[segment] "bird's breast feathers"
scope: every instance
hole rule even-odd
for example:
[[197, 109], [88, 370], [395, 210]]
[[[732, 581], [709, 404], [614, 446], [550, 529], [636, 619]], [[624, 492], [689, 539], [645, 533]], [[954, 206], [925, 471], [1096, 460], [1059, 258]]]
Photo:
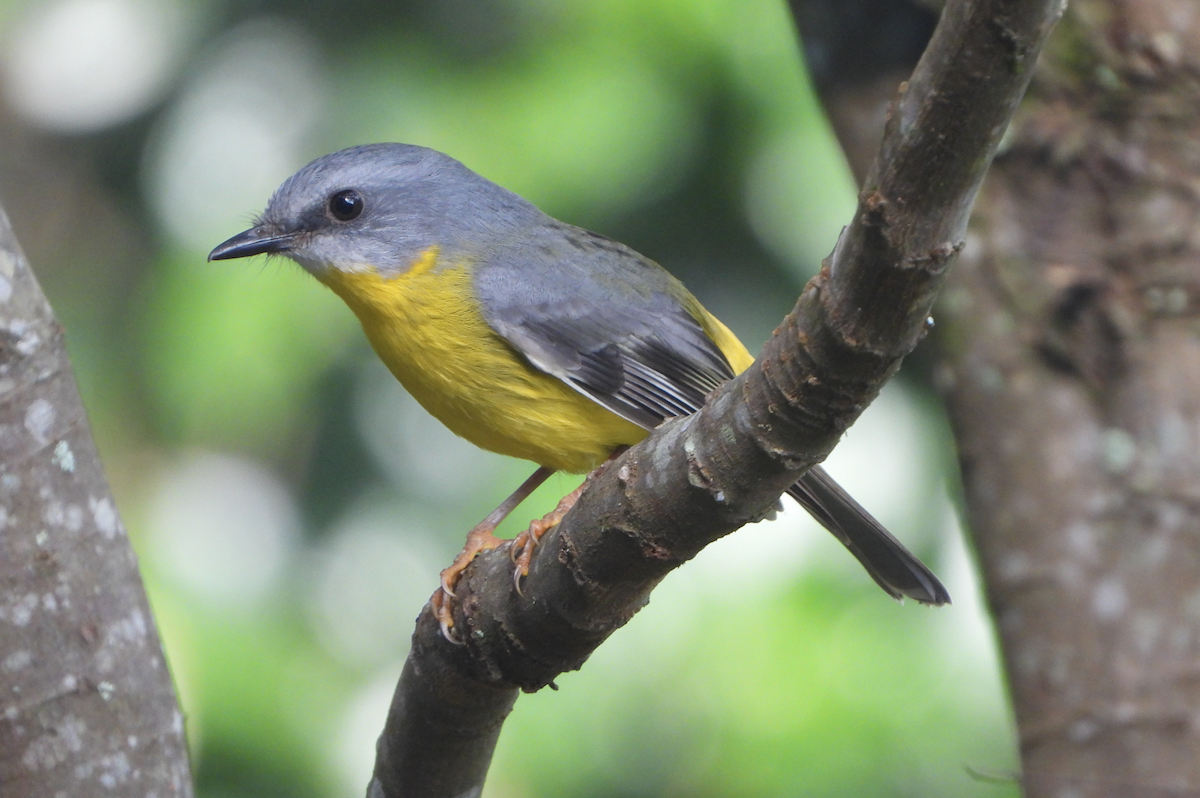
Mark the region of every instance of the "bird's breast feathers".
[[318, 276], [356, 313], [373, 348], [394, 375], [424, 408], [457, 434], [484, 448], [570, 472], [587, 471], [602, 462], [617, 445], [636, 443], [647, 433], [533, 366], [486, 323], [473, 290], [472, 264], [442, 260], [436, 247], [429, 248], [403, 274], [385, 276], [372, 269], [326, 269]]

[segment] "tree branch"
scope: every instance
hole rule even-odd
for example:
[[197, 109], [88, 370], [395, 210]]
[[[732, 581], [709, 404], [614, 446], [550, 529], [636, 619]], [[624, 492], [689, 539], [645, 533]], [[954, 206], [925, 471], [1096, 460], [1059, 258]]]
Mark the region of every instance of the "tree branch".
[[714, 394], [699, 414], [669, 422], [617, 460], [590, 486], [572, 512], [542, 541], [521, 597], [512, 590], [511, 565], [502, 550], [479, 556], [460, 584], [456, 627], [466, 644], [456, 648], [442, 639], [428, 609], [418, 619], [411, 650], [382, 735], [370, 797], [432, 798], [479, 795], [498, 732], [520, 689], [531, 691], [550, 684], [558, 673], [580, 667], [594, 648], [642, 607], [659, 580], [710, 542], [767, 513], [781, 494], [804, 470], [823, 459], [923, 335], [933, 299], [963, 239], [971, 203], [1010, 116], [1025, 89], [1040, 47], [1061, 10], [1060, 0], [951, 2], [917, 71], [893, 110], [881, 156], [871, 171], [857, 213], [822, 272], [809, 285], [751, 369]]
[[191, 797], [192, 789], [182, 717], [132, 551], [101, 468], [65, 350], [62, 333], [14, 237], [6, 216], [0, 209], [0, 793], [9, 798], [28, 796], [126, 794]]

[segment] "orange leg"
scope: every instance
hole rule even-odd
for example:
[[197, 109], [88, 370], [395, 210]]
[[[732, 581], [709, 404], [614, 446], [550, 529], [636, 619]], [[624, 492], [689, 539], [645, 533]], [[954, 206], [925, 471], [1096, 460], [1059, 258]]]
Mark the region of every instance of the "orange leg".
[[553, 511], [539, 520], [534, 520], [526, 531], [520, 533], [513, 539], [510, 557], [517, 567], [514, 571], [514, 588], [521, 594], [521, 579], [528, 574], [534, 550], [546, 532], [556, 526], [575, 504], [589, 483], [605, 470], [611, 461], [626, 450], [628, 446], [620, 446], [597, 468], [587, 475], [583, 483], [561, 500]]
[[452, 643], [461, 643], [451, 632], [453, 625], [453, 605], [451, 600], [455, 597], [454, 589], [462, 573], [479, 552], [495, 548], [507, 541], [493, 535], [497, 526], [525, 499], [553, 473], [553, 469], [541, 466], [511, 495], [468, 533], [466, 543], [451, 565], [441, 572], [441, 585], [434, 593], [430, 600], [435, 616], [439, 622], [443, 636]]
[[587, 480], [560, 500], [555, 509], [541, 519], [532, 521], [528, 529], [520, 533], [513, 539], [510, 557], [516, 565], [513, 576], [515, 589], [520, 593], [521, 589], [520, 585], [522, 577], [528, 575], [533, 553], [541, 538], [546, 532], [556, 526], [574, 505], [591, 479], [590, 474]]

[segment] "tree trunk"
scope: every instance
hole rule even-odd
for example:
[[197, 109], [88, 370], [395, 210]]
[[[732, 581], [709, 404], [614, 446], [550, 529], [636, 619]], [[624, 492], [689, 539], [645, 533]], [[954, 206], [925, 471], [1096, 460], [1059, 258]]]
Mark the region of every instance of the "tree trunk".
[[[1179, 795], [1200, 790], [1200, 683], [1195, 678], [1200, 647], [1200, 339], [1195, 307], [1200, 301], [1198, 95], [1200, 14], [1193, 0], [1075, 0], [1047, 47], [1034, 83], [980, 194], [965, 249], [935, 312], [941, 359], [934, 375], [946, 398], [960, 451], [967, 506], [1004, 652], [1019, 728], [1024, 784], [1030, 796]], [[846, 6], [824, 0], [793, 0], [814, 75], [856, 174], [865, 173], [861, 142], [879, 139], [888, 91], [879, 89], [928, 11], [912, 0], [890, 2], [892, 37], [866, 75], [839, 62], [867, 35], [853, 26], [878, 24], [878, 0], [858, 0]]]
[[66, 355], [62, 333], [17, 244], [4, 213], [0, 209], [0, 794], [7, 798], [109, 795], [189, 798], [193, 794], [182, 718], [131, 547], [104, 477]]
[[965, 252], [939, 307], [945, 363], [938, 371], [958, 440], [970, 520], [982, 559], [989, 601], [997, 620], [1018, 720], [1024, 779], [1029, 795], [1163, 795], [1200, 789], [1200, 434], [1200, 159], [1197, 82], [1200, 71], [1200, 11], [1193, 0], [1075, 1], [1048, 48], [1028, 100], [981, 194]]

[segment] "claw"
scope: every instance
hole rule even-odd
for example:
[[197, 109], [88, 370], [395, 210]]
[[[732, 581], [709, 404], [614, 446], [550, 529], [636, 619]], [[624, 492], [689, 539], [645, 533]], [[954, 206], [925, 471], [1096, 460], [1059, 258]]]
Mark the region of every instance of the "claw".
[[[528, 574], [528, 566], [531, 554], [527, 554], [530, 550], [530, 542], [532, 538], [528, 530], [522, 532], [512, 540], [512, 544], [509, 549], [510, 561], [516, 566], [513, 571], [513, 585], [519, 596], [524, 597], [521, 585], [522, 578]], [[536, 524], [535, 520], [531, 525]]]
[[[521, 585], [522, 579], [528, 572], [529, 555], [527, 554], [531, 537], [528, 530], [520, 533], [512, 540], [512, 544], [509, 549], [510, 561], [516, 566], [513, 570], [513, 585], [519, 596], [524, 597]], [[534, 521], [531, 526], [538, 523]]]
[[578, 499], [587, 483], [586, 481], [562, 499], [553, 511], [541, 519], [532, 521], [528, 529], [519, 534], [513, 540], [509, 555], [516, 566], [514, 570], [514, 586], [519, 595], [523, 595], [521, 588], [521, 579], [529, 574], [533, 554], [543, 535], [559, 523]]
[[430, 600], [431, 608], [438, 621], [442, 636], [453, 645], [464, 645], [463, 641], [452, 633], [453, 624], [452, 609], [443, 592], [440, 588], [432, 595]]
[[454, 587], [463, 572], [479, 552], [495, 548], [505, 542], [491, 534], [495, 524], [486, 521], [472, 529], [462, 550], [456, 557], [452, 564], [441, 572], [439, 589], [431, 596], [431, 604], [444, 636], [448, 641], [460, 646], [463, 642], [451, 632], [454, 625], [453, 616], [453, 600], [457, 598]]
[[[450, 566], [441, 572], [439, 588], [429, 600], [443, 636], [449, 643], [462, 646], [465, 642], [454, 633], [453, 600], [457, 598], [454, 588], [463, 572], [479, 552], [497, 547], [506, 542], [493, 536], [494, 529], [511, 511], [553, 472], [549, 468], [541, 467], [503, 503], [469, 533], [464, 547]], [[509, 556], [514, 565], [513, 584], [517, 593], [523, 597], [522, 579], [529, 574], [533, 552], [543, 535], [558, 524], [575, 503], [588, 483], [608, 465], [625, 447], [619, 447], [607, 461], [589, 475], [585, 482], [563, 498], [552, 512], [541, 519], [533, 521], [528, 529], [511, 542]]]
[[453, 600], [457, 598], [454, 588], [463, 572], [479, 552], [494, 548], [506, 542], [493, 535], [495, 528], [526, 498], [553, 473], [552, 469], [543, 466], [536, 471], [510, 496], [469, 532], [463, 548], [449, 567], [441, 572], [439, 589], [435, 591], [430, 600], [431, 607], [443, 635], [452, 644], [461, 645], [465, 642], [453, 633]]

